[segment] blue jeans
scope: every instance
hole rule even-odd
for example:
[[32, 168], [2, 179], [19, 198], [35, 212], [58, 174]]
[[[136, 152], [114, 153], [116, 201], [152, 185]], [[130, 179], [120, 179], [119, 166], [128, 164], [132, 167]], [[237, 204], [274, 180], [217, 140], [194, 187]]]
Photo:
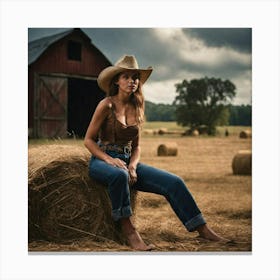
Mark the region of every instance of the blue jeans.
[[[140, 191], [153, 193], [163, 195], [167, 200], [176, 214], [188, 231], [194, 231], [198, 226], [206, 223], [197, 205], [182, 179], [174, 174], [147, 165], [142, 163], [138, 163], [136, 171], [137, 175], [137, 181], [131, 188]], [[91, 178], [98, 181], [106, 186], [108, 191], [112, 206], [112, 216], [115, 221], [132, 215], [132, 212], [130, 204], [130, 190], [128, 182], [129, 176], [127, 171], [118, 167], [112, 166], [97, 158], [92, 155], [89, 166], [89, 173]], [[128, 155], [111, 152], [107, 152], [110, 156], [120, 158], [128, 164], [130, 159]]]

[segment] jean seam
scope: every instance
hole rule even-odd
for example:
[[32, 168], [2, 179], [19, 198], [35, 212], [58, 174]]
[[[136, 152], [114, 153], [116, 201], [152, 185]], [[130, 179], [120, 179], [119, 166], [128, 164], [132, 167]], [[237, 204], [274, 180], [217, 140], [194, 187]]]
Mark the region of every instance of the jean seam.
[[189, 232], [190, 230], [190, 232], [195, 230], [199, 225], [206, 224], [206, 223], [201, 213], [199, 213], [199, 214], [195, 216], [187, 222], [185, 223], [185, 227], [186, 227]]
[[132, 211], [130, 205], [128, 205], [117, 209], [113, 209], [112, 212], [113, 221], [114, 220], [116, 221], [122, 218], [124, 218], [128, 217], [132, 215]]

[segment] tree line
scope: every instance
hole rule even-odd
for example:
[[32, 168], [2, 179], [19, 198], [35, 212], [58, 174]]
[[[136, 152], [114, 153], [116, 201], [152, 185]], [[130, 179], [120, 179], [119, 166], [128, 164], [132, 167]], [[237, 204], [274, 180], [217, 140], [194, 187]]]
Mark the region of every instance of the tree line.
[[[149, 101], [145, 101], [145, 113], [147, 121], [176, 121], [176, 116], [175, 112], [176, 112], [177, 105], [167, 104], [160, 104], [162, 103], [157, 104]], [[228, 122], [224, 125], [241, 126], [252, 126], [252, 105], [229, 105], [228, 109], [229, 113]]]
[[231, 102], [236, 94], [234, 84], [228, 80], [222, 80], [218, 78], [208, 78], [206, 77], [201, 79], [194, 79], [190, 81], [184, 80], [182, 82], [175, 85], [177, 94], [173, 103], [174, 104], [156, 104], [149, 101], [145, 101], [145, 113], [147, 121], [174, 121], [183, 126], [188, 126], [192, 129], [196, 129], [200, 126], [204, 126], [208, 127], [208, 134], [215, 134], [216, 126], [219, 125], [231, 125], [235, 126], [239, 125], [250, 126], [252, 125], [252, 105], [232, 105]]

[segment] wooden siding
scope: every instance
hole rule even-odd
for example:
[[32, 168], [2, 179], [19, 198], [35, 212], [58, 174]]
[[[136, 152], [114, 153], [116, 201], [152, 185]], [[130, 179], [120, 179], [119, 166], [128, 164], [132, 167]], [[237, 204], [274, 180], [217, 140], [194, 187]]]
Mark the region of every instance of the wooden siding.
[[60, 137], [65, 138], [67, 135], [67, 79], [59, 77], [42, 76], [36, 75], [35, 78], [36, 79], [34, 105], [34, 136], [40, 138], [56, 137]]
[[[64, 38], [50, 46], [41, 56], [41, 57], [30, 66], [30, 70], [35, 72], [42, 73], [61, 73], [93, 77], [97, 77], [102, 70], [103, 69], [111, 65], [103, 56], [90, 42], [91, 41], [86, 40], [74, 33]], [[67, 45], [70, 40], [76, 41], [81, 43], [82, 47], [82, 57], [81, 61], [69, 60], [67, 54]]]

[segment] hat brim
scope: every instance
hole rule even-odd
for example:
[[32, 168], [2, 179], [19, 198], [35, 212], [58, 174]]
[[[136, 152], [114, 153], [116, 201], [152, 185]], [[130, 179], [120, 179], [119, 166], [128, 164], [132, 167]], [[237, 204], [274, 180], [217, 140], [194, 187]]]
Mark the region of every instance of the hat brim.
[[144, 84], [151, 74], [153, 70], [151, 67], [145, 69], [125, 68], [117, 66], [109, 66], [100, 72], [100, 73], [97, 80], [98, 85], [104, 92], [109, 93], [110, 85], [111, 82], [114, 77], [118, 74], [127, 71], [136, 71], [140, 73], [140, 79], [139, 79], [142, 84]]

